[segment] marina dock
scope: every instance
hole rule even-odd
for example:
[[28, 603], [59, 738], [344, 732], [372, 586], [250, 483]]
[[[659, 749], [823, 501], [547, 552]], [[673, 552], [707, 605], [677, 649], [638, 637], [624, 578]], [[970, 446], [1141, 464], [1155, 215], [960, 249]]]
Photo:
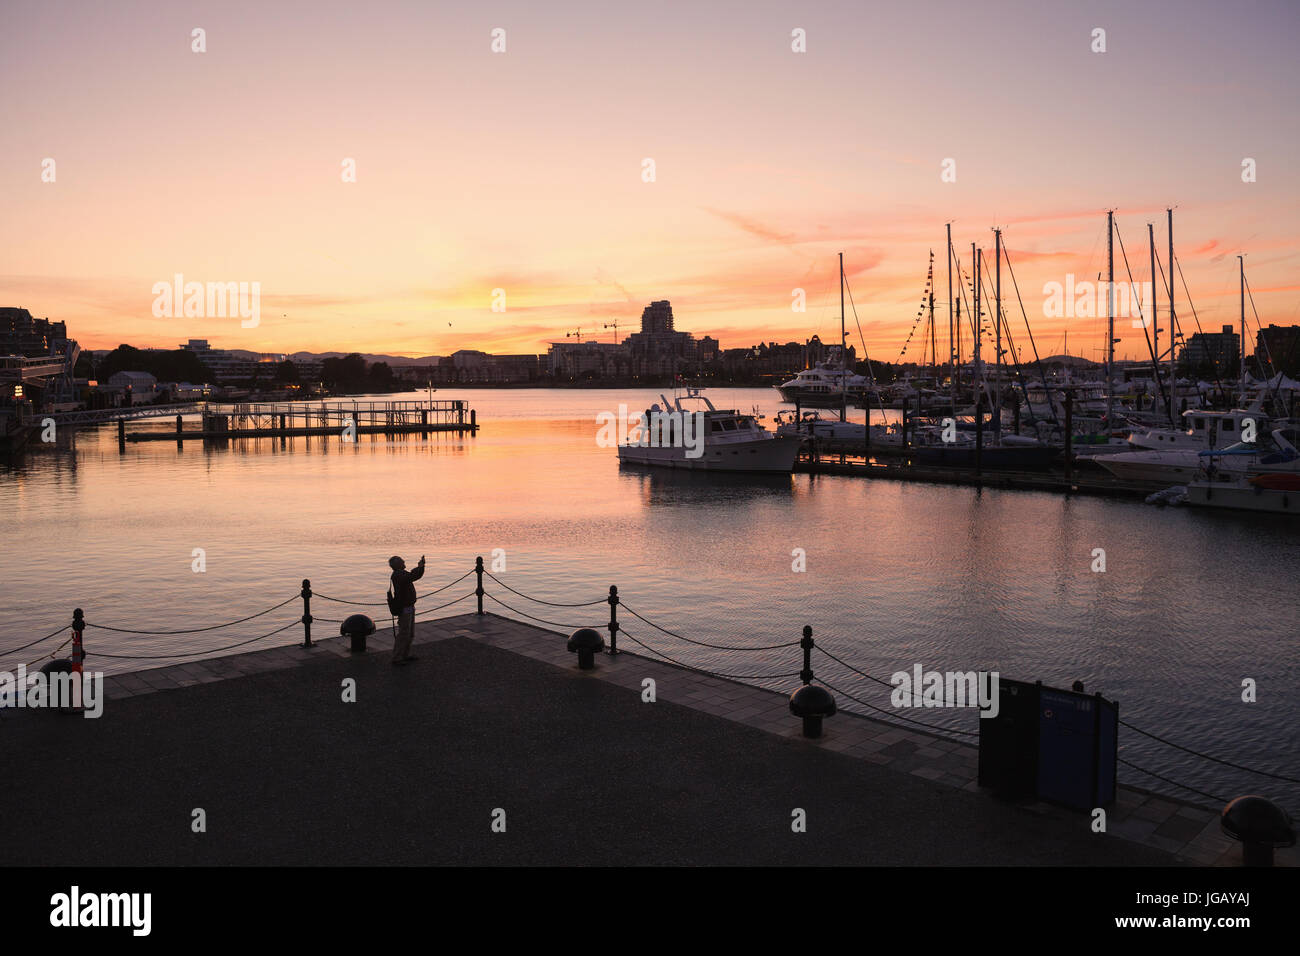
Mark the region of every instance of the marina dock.
[[865, 459], [861, 456], [821, 453], [813, 454], [803, 453], [795, 462], [795, 473], [836, 475], [872, 479], [886, 479], [978, 487], [1091, 495], [1109, 497], [1144, 499], [1158, 489], [1149, 484], [1122, 481], [1094, 467], [1075, 468], [1069, 476], [1061, 471], [1012, 471], [917, 465], [904, 462], [896, 457], [889, 460]]
[[[23, 786], [11, 788], [2, 833], [10, 863], [26, 865], [499, 864], [1123, 865], [1238, 864], [1241, 848], [1220, 833], [1215, 810], [1121, 786], [1106, 835], [1091, 832], [1088, 817], [1039, 802], [1005, 803], [978, 789], [975, 748], [844, 712], [829, 720], [822, 738], [804, 739], [783, 695], [633, 654], [599, 655], [595, 670], [579, 670], [561, 634], [495, 615], [471, 613], [416, 623], [417, 663], [391, 667], [387, 626], [370, 638], [369, 652], [353, 654], [342, 637], [108, 676], [103, 718], [1, 710], [3, 759], [22, 768]], [[206, 833], [190, 828], [195, 809], [205, 811]], [[51, 810], [72, 801], [74, 826]], [[356, 703], [343, 703], [341, 687], [355, 680]], [[806, 812], [806, 833], [791, 829], [795, 810]], [[644, 701], [644, 680], [656, 681], [656, 702]], [[1294, 851], [1279, 851], [1277, 863], [1294, 866]]]
[[176, 414], [174, 431], [150, 431], [126, 433], [126, 416], [116, 418], [119, 442], [171, 441], [379, 434], [478, 433], [477, 413], [463, 400], [393, 401], [364, 401], [337, 400], [317, 403], [304, 402], [209, 404], [195, 407], [200, 415], [200, 427], [185, 429], [183, 415]]

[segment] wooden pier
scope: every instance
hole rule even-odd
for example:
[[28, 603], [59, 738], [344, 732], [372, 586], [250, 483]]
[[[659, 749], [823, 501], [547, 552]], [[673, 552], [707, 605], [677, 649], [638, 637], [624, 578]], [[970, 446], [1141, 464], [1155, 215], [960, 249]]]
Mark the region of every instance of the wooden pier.
[[1143, 499], [1160, 488], [1154, 485], [1121, 481], [1093, 467], [1080, 468], [1076, 465], [1071, 475], [1059, 470], [1041, 471], [976, 470], [956, 467], [917, 465], [908, 463], [900, 457], [890, 463], [874, 459], [864, 460], [861, 455], [819, 453], [812, 455], [805, 452], [795, 461], [795, 473], [837, 475], [864, 478], [877, 478], [1001, 489], [1056, 492], [1060, 493]]
[[185, 429], [183, 415], [176, 414], [175, 431], [151, 431], [126, 434], [125, 419], [118, 419], [118, 442], [171, 441], [323, 436], [338, 435], [343, 437], [367, 434], [425, 434], [434, 432], [477, 433], [478, 427], [475, 411], [463, 400], [397, 401], [341, 401], [331, 402], [303, 402], [208, 404], [199, 407], [200, 421], [198, 428]]

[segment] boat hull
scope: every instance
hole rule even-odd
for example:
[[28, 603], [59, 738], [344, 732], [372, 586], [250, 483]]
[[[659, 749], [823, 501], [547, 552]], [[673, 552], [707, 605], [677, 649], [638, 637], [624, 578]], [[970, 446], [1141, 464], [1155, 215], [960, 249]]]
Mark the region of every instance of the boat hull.
[[838, 408], [846, 404], [853, 407], [862, 407], [865, 402], [865, 394], [859, 391], [848, 390], [846, 402], [840, 392], [811, 391], [797, 387], [787, 386], [775, 386], [784, 402], [810, 408]]
[[687, 457], [685, 447], [654, 447], [631, 444], [618, 446], [618, 456], [620, 463], [694, 471], [785, 473], [791, 472], [801, 444], [801, 439], [796, 437], [779, 436], [762, 440], [719, 443], [705, 443], [702, 454], [696, 458]]
[[1131, 452], [1102, 456], [1096, 459], [1096, 464], [1122, 480], [1126, 481], [1168, 485], [1186, 484], [1200, 475], [1200, 466], [1195, 452], [1188, 453], [1183, 461], [1169, 459], [1170, 453], [1165, 453], [1165, 460], [1154, 460], [1144, 453]]
[[1269, 489], [1247, 484], [1210, 482], [1192, 482], [1187, 487], [1187, 504], [1199, 507], [1228, 509], [1280, 514], [1300, 515], [1300, 492], [1294, 491]]
[[[980, 452], [980, 468], [992, 470], [1047, 470], [1060, 454], [1060, 449], [1052, 446], [1039, 445], [1033, 446], [986, 447]], [[929, 446], [916, 446], [903, 453], [919, 464], [966, 468], [973, 468], [976, 464], [976, 450], [973, 443], [964, 443], [959, 446], [940, 444]]]

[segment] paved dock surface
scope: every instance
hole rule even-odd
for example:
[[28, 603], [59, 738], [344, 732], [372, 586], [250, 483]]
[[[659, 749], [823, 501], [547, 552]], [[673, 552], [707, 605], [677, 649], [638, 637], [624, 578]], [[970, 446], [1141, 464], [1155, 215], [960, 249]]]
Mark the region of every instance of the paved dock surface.
[[[1209, 827], [1205, 811], [1127, 791], [1112, 812], [1112, 834], [1092, 834], [1086, 816], [1044, 806], [1002, 803], [973, 786], [973, 749], [843, 714], [831, 720], [822, 741], [803, 740], [782, 696], [628, 654], [598, 658], [598, 671], [580, 672], [559, 635], [495, 616], [470, 614], [417, 625], [417, 663], [391, 667], [387, 639], [372, 639], [370, 653], [352, 656], [339, 638], [309, 650], [285, 647], [108, 678], [110, 693], [101, 719], [12, 710], [0, 724], [0, 755], [9, 771], [0, 835], [7, 863], [87, 865], [370, 864], [591, 864], [1142, 865], [1230, 861], [1232, 846]], [[641, 680], [656, 678], [658, 702], [642, 702]], [[190, 830], [195, 808], [206, 811], [206, 834]], [[790, 829], [794, 809], [806, 811], [807, 833]], [[356, 703], [341, 701], [346, 678], [356, 679]], [[496, 810], [505, 810], [505, 833], [491, 830]]]

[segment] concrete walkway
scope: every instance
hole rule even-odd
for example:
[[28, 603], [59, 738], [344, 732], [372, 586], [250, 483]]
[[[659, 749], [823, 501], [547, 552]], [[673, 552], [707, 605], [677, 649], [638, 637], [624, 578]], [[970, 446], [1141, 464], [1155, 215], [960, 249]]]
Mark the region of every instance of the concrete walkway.
[[[11, 710], [0, 725], [0, 755], [11, 772], [0, 835], [10, 864], [123, 865], [174, 864], [590, 864], [1149, 865], [1237, 861], [1237, 848], [1220, 835], [1213, 814], [1169, 800], [1124, 790], [1105, 836], [1091, 833], [1086, 816], [1043, 805], [1015, 806], [998, 801], [974, 787], [974, 749], [846, 714], [830, 720], [822, 741], [804, 740], [783, 695], [701, 675], [636, 655], [600, 656], [597, 671], [579, 672], [562, 636], [500, 617], [467, 615], [417, 624], [418, 662], [398, 669], [388, 664], [388, 639], [371, 639], [371, 653], [351, 656], [341, 638], [311, 648], [284, 647], [112, 677], [101, 719]], [[642, 703], [641, 680], [656, 679], [658, 702]], [[205, 810], [207, 833], [191, 832], [194, 809]], [[794, 810], [806, 812], [807, 833], [791, 832]], [[356, 679], [356, 703], [341, 701], [346, 678]], [[492, 830], [495, 811], [504, 811], [505, 833]]]

